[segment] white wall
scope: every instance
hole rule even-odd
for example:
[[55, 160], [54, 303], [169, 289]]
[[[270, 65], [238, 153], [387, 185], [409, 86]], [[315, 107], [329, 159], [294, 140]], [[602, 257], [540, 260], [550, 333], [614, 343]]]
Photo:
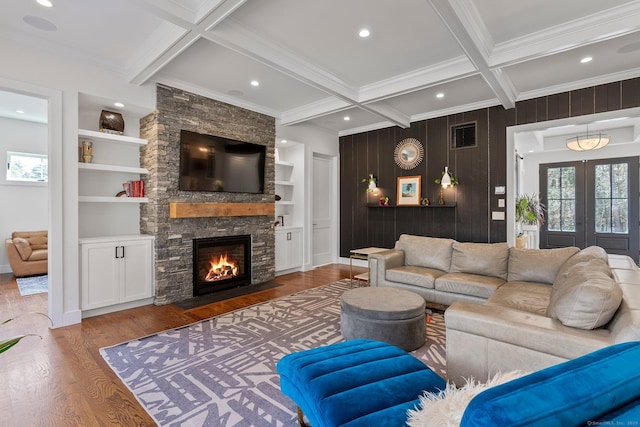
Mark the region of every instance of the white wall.
[[338, 263], [339, 243], [339, 232], [340, 228], [339, 219], [339, 169], [338, 165], [339, 155], [339, 138], [337, 134], [312, 125], [302, 125], [282, 126], [276, 120], [276, 138], [299, 142], [305, 145], [304, 156], [304, 201], [303, 244], [303, 271], [312, 269], [312, 253], [313, 243], [312, 239], [313, 217], [312, 207], [313, 169], [313, 154], [320, 154], [334, 159], [334, 168], [336, 178], [331, 192], [335, 205], [333, 216], [334, 234], [333, 232], [334, 250], [333, 259]]
[[[48, 229], [48, 189], [45, 183], [6, 182], [6, 167], [0, 174], [0, 199], [2, 207], [0, 211], [0, 235], [3, 239], [3, 243], [0, 247], [0, 273], [10, 273], [11, 269], [7, 259], [4, 239], [9, 238], [13, 231], [31, 231]], [[0, 158], [7, 164], [6, 152], [11, 151], [41, 154], [46, 154], [48, 147], [48, 130], [46, 124], [5, 118], [0, 117]]]
[[[55, 135], [49, 134], [51, 143], [60, 144], [54, 148], [61, 153], [58, 158], [49, 146], [50, 197], [49, 208], [56, 215], [49, 217], [49, 258], [57, 257], [54, 268], [61, 270], [59, 274], [50, 274], [49, 312], [57, 327], [81, 322], [79, 281], [78, 226], [78, 190], [77, 155], [78, 103], [79, 93], [84, 93], [142, 107], [151, 111], [155, 109], [155, 85], [138, 86], [127, 83], [126, 78], [83, 61], [70, 61], [52, 52], [33, 48], [5, 38], [0, 40], [0, 50], [5, 58], [14, 58], [10, 61], [4, 61], [0, 71], [0, 89], [9, 91], [13, 90], [27, 94], [46, 93], [60, 101], [53, 113], [55, 122], [49, 121]], [[51, 177], [57, 170], [59, 175], [58, 182], [52, 182]], [[51, 252], [59, 248], [62, 254]]]

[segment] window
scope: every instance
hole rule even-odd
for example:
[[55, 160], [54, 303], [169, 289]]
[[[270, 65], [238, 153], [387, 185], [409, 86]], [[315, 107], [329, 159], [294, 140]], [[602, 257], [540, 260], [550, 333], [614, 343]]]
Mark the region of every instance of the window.
[[547, 195], [548, 203], [547, 210], [549, 231], [575, 231], [576, 219], [575, 211], [576, 207], [576, 171], [574, 167], [560, 167], [558, 168], [549, 168], [547, 172]]
[[31, 153], [24, 153], [7, 151], [7, 173], [6, 177], [7, 181], [40, 182], [48, 182], [48, 159], [47, 155]]
[[601, 233], [628, 233], [628, 208], [629, 204], [628, 195], [628, 163], [619, 163], [617, 164], [602, 164], [596, 165], [595, 170], [596, 181], [595, 184], [595, 224], [596, 232]]
[[451, 129], [451, 148], [459, 148], [476, 147], [476, 122], [463, 124], [452, 126]]

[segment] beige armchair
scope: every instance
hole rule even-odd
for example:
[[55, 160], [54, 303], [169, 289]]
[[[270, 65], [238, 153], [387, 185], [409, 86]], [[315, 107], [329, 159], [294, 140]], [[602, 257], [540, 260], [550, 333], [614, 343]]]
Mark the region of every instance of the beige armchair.
[[48, 270], [48, 231], [34, 231], [32, 232], [12, 232], [12, 239], [6, 239], [5, 243], [7, 256], [10, 265], [14, 275], [17, 277], [46, 274]]

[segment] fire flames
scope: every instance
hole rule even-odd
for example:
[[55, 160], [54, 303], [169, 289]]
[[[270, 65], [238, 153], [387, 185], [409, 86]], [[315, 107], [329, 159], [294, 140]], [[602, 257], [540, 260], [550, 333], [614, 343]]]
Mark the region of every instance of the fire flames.
[[239, 271], [238, 265], [235, 262], [228, 260], [228, 255], [224, 254], [218, 258], [214, 257], [209, 261], [210, 267], [204, 279], [205, 281], [209, 282], [226, 279], [233, 277], [238, 275]]

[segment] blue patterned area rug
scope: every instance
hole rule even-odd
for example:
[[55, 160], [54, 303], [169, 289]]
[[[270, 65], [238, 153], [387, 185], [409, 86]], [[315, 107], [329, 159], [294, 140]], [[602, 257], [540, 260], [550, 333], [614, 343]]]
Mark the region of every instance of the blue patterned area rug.
[[[102, 356], [159, 426], [297, 426], [296, 405], [281, 393], [275, 367], [278, 360], [289, 353], [342, 341], [340, 330], [340, 295], [349, 288], [349, 280], [334, 283], [249, 307], [183, 327], [99, 350]], [[412, 353], [444, 377], [445, 357], [445, 335], [444, 320], [442, 314], [434, 313], [427, 328], [427, 344]]]
[[21, 295], [24, 296], [31, 295], [48, 292], [48, 275], [43, 275], [39, 276], [27, 277], [19, 278], [15, 278]]

